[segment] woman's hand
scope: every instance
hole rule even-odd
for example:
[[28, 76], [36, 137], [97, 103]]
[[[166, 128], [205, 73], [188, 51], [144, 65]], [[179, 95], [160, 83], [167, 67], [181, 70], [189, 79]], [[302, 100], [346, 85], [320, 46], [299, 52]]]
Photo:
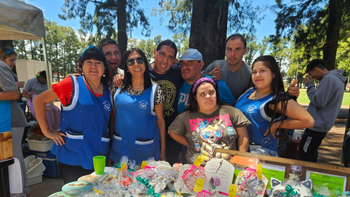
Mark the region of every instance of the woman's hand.
[[278, 124], [281, 122], [277, 122], [273, 123], [271, 127], [264, 133], [264, 136], [268, 136], [266, 135], [271, 134], [275, 139], [276, 137], [276, 132], [278, 128]]
[[65, 144], [65, 142], [63, 138], [63, 137], [67, 137], [66, 136], [64, 133], [60, 132], [62, 130], [50, 130], [50, 129], [45, 132], [42, 132], [46, 135], [45, 136], [53, 140], [56, 144], [56, 145], [60, 144], [61, 146]]
[[168, 160], [167, 159], [166, 156], [166, 152], [161, 151], [160, 154], [159, 160], [164, 161]]

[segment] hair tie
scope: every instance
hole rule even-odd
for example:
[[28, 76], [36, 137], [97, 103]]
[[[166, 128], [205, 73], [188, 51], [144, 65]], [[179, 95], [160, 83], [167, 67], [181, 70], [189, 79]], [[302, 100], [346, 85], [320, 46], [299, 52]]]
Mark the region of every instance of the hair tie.
[[12, 52], [12, 53], [16, 53], [15, 52], [14, 50], [11, 46], [10, 49], [6, 51], [4, 57], [5, 57]]
[[105, 66], [103, 67], [107, 68], [107, 61], [104, 54], [100, 49], [95, 46], [91, 45], [89, 45], [89, 47], [84, 50], [81, 56], [82, 63], [83, 61], [84, 63], [84, 58], [83, 57], [85, 52], [89, 49], [97, 49], [102, 55], [104, 59], [104, 62]]
[[213, 79], [207, 77], [203, 77], [199, 79], [194, 83], [192, 91], [193, 95], [194, 94], [197, 88], [200, 84], [204, 82], [208, 82], [211, 83], [216, 89], [216, 84]]

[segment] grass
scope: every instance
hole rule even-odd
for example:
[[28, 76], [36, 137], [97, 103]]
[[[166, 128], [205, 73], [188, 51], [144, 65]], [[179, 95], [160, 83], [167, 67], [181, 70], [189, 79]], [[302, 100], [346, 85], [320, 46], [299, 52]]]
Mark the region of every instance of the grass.
[[[309, 102], [310, 102], [306, 92], [306, 89], [300, 89], [300, 94], [297, 100], [298, 103], [305, 104], [309, 104]], [[343, 100], [342, 101], [342, 105], [349, 106], [350, 104], [350, 92], [344, 92]]]

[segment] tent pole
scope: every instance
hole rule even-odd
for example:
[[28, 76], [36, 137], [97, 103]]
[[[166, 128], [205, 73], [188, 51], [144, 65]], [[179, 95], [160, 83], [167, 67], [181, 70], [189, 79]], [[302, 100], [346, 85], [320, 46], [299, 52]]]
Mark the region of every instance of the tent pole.
[[[43, 52], [44, 54], [44, 59], [46, 67], [46, 75], [48, 88], [49, 89], [51, 88], [52, 82], [51, 74], [48, 62], [47, 57], [46, 42], [44, 36], [42, 39]], [[53, 102], [51, 102], [50, 105], [50, 112], [51, 118], [53, 125], [52, 124], [52, 129], [59, 129], [56, 126], [55, 118], [54, 117], [53, 106]]]

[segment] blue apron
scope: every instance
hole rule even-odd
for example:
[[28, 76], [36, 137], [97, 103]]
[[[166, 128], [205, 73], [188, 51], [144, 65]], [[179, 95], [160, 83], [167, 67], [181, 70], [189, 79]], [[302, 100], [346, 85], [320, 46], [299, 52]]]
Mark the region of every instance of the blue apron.
[[[253, 143], [257, 145], [261, 145], [261, 147], [269, 149], [277, 152], [277, 140], [271, 135], [263, 136], [265, 132], [266, 132], [270, 125], [271, 118], [266, 115], [264, 108], [267, 103], [273, 99], [273, 95], [270, 94], [261, 99], [255, 100], [248, 99], [249, 96], [255, 89], [252, 87], [240, 96], [236, 103], [235, 108], [240, 109], [247, 118], [251, 123], [251, 124], [247, 126], [249, 137], [249, 143], [251, 144]], [[274, 121], [278, 121], [278, 119]]]
[[71, 102], [68, 106], [61, 106], [62, 110], [60, 127], [62, 132], [66, 134], [68, 138], [64, 138], [65, 142], [64, 146], [53, 144], [52, 151], [57, 157], [60, 162], [68, 165], [79, 166], [89, 170], [93, 170], [93, 157], [97, 155], [102, 155], [107, 156], [108, 152], [110, 139], [107, 132], [112, 105], [111, 98], [108, 87], [104, 85], [104, 92], [103, 96], [97, 98], [88, 90], [82, 77], [74, 78], [76, 77], [71, 76], [73, 83], [73, 90]]
[[154, 98], [158, 85], [153, 83], [152, 88], [147, 88], [142, 95], [131, 95], [126, 91], [123, 93], [118, 89], [114, 97], [116, 111], [115, 122], [115, 126], [113, 140], [113, 146], [111, 152], [111, 157], [115, 162], [119, 162], [122, 156], [128, 156], [129, 159], [136, 160], [136, 163], [140, 163], [144, 160], [146, 160], [150, 157], [154, 157], [155, 161], [159, 159], [160, 151], [160, 136], [157, 121], [158, 119], [154, 111]]

